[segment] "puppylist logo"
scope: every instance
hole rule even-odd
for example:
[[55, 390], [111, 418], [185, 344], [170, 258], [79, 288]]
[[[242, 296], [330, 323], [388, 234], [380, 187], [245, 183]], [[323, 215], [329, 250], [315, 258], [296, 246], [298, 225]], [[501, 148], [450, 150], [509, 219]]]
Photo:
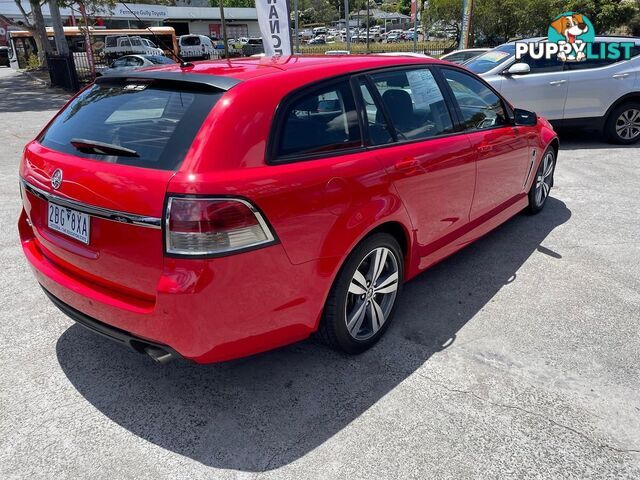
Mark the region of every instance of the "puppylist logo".
[[605, 42], [594, 44], [595, 36], [595, 31], [591, 22], [585, 15], [574, 12], [565, 12], [554, 18], [548, 29], [548, 41], [532, 42], [516, 42], [516, 59], [520, 60], [527, 55], [536, 60], [541, 58], [550, 59], [555, 58], [562, 62], [580, 62], [590, 59], [626, 60], [631, 58], [631, 48], [635, 46], [633, 42]]

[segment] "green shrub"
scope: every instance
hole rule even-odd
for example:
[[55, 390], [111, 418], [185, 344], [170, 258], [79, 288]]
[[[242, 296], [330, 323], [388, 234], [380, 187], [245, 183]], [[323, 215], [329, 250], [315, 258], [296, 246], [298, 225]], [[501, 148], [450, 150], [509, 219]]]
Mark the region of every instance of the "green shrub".
[[26, 69], [29, 70], [34, 70], [40, 68], [40, 61], [37, 55], [32, 54], [28, 57], [27, 61], [27, 65]]

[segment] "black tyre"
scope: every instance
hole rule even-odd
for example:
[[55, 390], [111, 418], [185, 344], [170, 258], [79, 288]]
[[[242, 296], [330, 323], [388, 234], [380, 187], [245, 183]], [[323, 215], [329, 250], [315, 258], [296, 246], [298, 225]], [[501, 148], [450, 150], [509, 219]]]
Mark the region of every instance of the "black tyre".
[[317, 336], [331, 348], [351, 354], [359, 353], [369, 348], [379, 340], [388, 327], [394, 315], [402, 289], [402, 280], [404, 275], [402, 250], [393, 236], [385, 233], [377, 233], [363, 240], [352, 252], [336, 278], [328, 297]]
[[615, 108], [608, 116], [605, 127], [605, 134], [607, 138], [611, 143], [622, 144], [634, 144], [640, 140], [640, 102], [628, 102]]
[[527, 211], [531, 214], [535, 214], [539, 212], [543, 209], [551, 189], [553, 185], [556, 160], [556, 154], [554, 149], [550, 147], [544, 153], [542, 159], [536, 172], [534, 180], [528, 194], [529, 204]]

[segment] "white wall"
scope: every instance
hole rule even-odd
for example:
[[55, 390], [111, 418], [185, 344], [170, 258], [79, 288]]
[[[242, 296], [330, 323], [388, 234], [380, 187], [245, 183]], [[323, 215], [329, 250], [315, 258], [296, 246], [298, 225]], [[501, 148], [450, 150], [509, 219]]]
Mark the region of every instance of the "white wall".
[[[189, 30], [191, 34], [209, 35], [209, 24], [218, 24], [219, 22], [215, 20], [210, 21], [193, 21], [189, 22]], [[241, 24], [247, 25], [249, 34], [249, 36], [254, 37], [259, 37], [260, 33], [259, 26], [257, 21], [245, 21], [239, 20], [228, 24], [228, 25]]]

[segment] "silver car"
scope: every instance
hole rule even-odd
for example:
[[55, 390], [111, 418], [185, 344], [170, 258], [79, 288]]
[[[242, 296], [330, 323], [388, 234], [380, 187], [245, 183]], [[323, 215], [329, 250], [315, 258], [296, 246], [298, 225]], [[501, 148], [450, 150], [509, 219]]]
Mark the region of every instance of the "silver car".
[[[544, 116], [556, 126], [594, 128], [603, 131], [609, 140], [614, 143], [629, 144], [637, 142], [640, 138], [640, 38], [620, 37], [596, 37], [593, 48], [597, 49], [601, 42], [632, 42], [631, 58], [627, 60], [590, 59], [580, 62], [561, 62], [556, 59], [533, 59], [527, 55], [518, 61], [515, 57], [515, 43], [511, 41], [466, 62], [464, 66], [481, 76], [513, 104]], [[524, 41], [545, 41], [544, 37]]]
[[134, 70], [141, 68], [175, 63], [175, 61], [167, 57], [159, 55], [125, 55], [115, 60], [110, 66], [99, 69], [96, 71], [97, 76], [102, 76], [125, 71]]

